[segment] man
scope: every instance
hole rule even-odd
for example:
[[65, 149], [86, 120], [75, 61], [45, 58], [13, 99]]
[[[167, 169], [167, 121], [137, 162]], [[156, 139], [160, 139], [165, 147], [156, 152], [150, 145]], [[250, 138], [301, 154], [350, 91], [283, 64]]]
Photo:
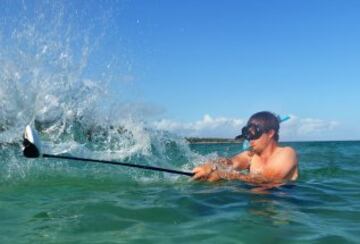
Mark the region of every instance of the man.
[[[193, 179], [196, 180], [217, 181], [222, 179], [227, 180], [240, 180], [248, 183], [266, 185], [271, 187], [282, 183], [285, 181], [295, 181], [298, 177], [298, 161], [296, 153], [294, 149], [290, 147], [281, 147], [278, 145], [279, 135], [279, 121], [278, 117], [271, 113], [266, 111], [257, 113], [251, 116], [246, 126], [242, 130], [242, 135], [238, 136], [249, 141], [251, 146], [249, 150], [243, 152], [231, 158], [221, 158], [217, 160], [206, 163], [193, 169], [194, 174]], [[247, 175], [242, 171], [247, 170]]]

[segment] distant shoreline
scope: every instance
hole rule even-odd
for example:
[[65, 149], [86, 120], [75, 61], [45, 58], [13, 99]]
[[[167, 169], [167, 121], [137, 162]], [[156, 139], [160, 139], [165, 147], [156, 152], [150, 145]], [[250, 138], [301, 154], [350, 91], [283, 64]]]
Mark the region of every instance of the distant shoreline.
[[205, 138], [189, 137], [184, 138], [191, 144], [240, 144], [244, 141], [241, 140], [237, 140], [224, 138]]

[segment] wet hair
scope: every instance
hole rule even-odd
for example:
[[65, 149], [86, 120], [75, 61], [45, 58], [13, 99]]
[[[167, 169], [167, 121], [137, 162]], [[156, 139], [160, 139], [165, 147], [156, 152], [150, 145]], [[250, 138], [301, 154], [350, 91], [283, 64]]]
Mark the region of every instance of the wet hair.
[[279, 140], [279, 133], [280, 123], [278, 117], [274, 114], [270, 112], [266, 111], [264, 111], [256, 113], [250, 117], [247, 124], [255, 124], [260, 126], [265, 130], [263, 131], [267, 132], [271, 130], [274, 130], [275, 134], [274, 135], [274, 140], [277, 141]]

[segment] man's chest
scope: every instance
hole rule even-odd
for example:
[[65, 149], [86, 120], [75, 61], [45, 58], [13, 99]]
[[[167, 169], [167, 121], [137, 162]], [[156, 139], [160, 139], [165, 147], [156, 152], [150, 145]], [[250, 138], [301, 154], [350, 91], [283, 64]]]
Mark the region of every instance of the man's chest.
[[265, 162], [263, 161], [259, 158], [253, 158], [253, 159], [250, 164], [249, 173], [256, 175], [260, 175], [264, 176], [268, 174], [270, 169], [271, 169], [271, 165], [269, 165], [269, 162]]

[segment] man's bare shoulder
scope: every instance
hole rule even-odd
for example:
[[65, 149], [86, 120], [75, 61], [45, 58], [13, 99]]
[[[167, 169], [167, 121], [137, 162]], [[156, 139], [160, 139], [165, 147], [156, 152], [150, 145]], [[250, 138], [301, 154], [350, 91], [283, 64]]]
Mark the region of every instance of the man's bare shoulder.
[[296, 179], [297, 177], [297, 164], [298, 162], [296, 152], [293, 148], [289, 147], [278, 147], [276, 151], [269, 161], [268, 165], [267, 166], [266, 176], [269, 178], [278, 179]]
[[282, 147], [282, 149], [284, 153], [285, 154], [289, 156], [296, 157], [297, 157], [297, 153], [295, 149], [289, 146], [285, 146], [287, 147]]
[[284, 147], [279, 147], [276, 152], [273, 159], [276, 161], [287, 161], [287, 162], [296, 164], [297, 162], [297, 155], [296, 151], [292, 147], [288, 146]]

